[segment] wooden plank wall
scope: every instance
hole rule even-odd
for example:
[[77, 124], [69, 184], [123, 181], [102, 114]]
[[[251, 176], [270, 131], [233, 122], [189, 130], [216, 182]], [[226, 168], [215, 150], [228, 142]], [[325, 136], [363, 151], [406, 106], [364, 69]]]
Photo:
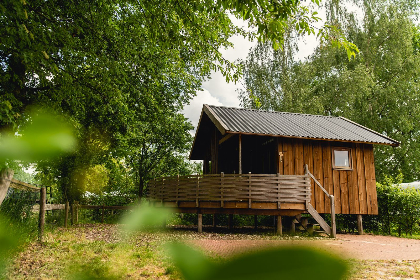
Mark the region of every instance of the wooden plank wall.
[[[299, 139], [278, 138], [278, 152], [284, 154], [278, 161], [279, 174], [288, 175], [304, 175], [304, 164], [307, 164], [310, 171], [329, 193], [335, 195], [335, 210], [337, 214], [378, 214], [375, 171], [374, 166], [373, 145], [369, 144], [348, 143], [321, 141], [310, 141]], [[332, 167], [332, 149], [335, 147], [346, 147], [351, 148], [351, 153], [353, 170], [349, 171], [335, 170]], [[311, 203], [319, 213], [330, 213], [330, 201], [318, 187], [317, 188], [312, 181], [311, 187], [312, 193]]]
[[214, 125], [211, 138], [210, 152], [211, 164], [211, 168], [210, 173], [212, 174], [216, 174], [219, 172], [218, 169], [218, 161], [219, 161], [218, 157], [219, 153], [218, 154], [219, 146], [218, 142], [219, 140], [219, 134], [217, 129]]

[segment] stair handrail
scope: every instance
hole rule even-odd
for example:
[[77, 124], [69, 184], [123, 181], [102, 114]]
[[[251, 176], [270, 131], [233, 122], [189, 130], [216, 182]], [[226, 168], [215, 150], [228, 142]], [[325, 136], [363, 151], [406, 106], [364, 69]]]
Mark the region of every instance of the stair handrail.
[[309, 169], [307, 164], [305, 164], [305, 174], [309, 175], [314, 181], [319, 188], [330, 198], [331, 206], [331, 237], [334, 238], [336, 237], [336, 231], [335, 212], [335, 202], [334, 195], [329, 194], [318, 181], [314, 176], [314, 175], [310, 173]]

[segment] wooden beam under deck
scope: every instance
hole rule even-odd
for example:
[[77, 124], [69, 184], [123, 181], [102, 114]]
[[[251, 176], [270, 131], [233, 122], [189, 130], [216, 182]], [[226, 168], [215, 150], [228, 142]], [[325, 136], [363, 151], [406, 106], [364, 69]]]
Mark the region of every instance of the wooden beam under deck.
[[306, 211], [304, 203], [282, 203], [279, 210], [277, 202], [253, 202], [250, 209], [248, 202], [224, 202], [224, 206], [222, 207], [220, 202], [199, 202], [198, 208], [195, 201], [185, 201], [180, 203], [172, 202], [155, 202], [152, 204], [156, 207], [162, 207], [174, 208], [174, 212], [187, 213], [212, 214], [232, 214], [255, 215], [270, 215], [293, 216], [300, 214]]

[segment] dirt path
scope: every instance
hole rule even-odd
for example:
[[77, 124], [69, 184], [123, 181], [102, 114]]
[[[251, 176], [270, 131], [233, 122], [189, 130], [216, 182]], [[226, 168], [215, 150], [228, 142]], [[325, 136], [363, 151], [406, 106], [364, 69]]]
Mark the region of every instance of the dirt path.
[[364, 260], [420, 260], [420, 240], [401, 238], [386, 236], [361, 235], [338, 234], [336, 239], [299, 240], [294, 239], [288, 240], [222, 240], [206, 239], [192, 240], [191, 243], [195, 244], [211, 254], [215, 254], [221, 256], [227, 256], [238, 253], [274, 246], [297, 245], [306, 245], [315, 247], [323, 251], [334, 253], [345, 258], [352, 258]]

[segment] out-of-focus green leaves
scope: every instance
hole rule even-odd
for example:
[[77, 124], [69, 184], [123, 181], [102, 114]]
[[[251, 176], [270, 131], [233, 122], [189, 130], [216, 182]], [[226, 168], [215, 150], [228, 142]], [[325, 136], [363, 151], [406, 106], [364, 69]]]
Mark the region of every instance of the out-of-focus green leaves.
[[181, 243], [172, 243], [167, 245], [168, 253], [173, 259], [176, 265], [180, 270], [186, 280], [193, 280], [209, 279], [208, 277], [214, 269], [218, 268], [216, 264], [212, 262], [205, 256], [201, 252]]
[[312, 248], [298, 247], [284, 247], [251, 253], [239, 256], [221, 264], [217, 264], [212, 262], [201, 253], [185, 245], [179, 244], [170, 244], [170, 250], [171, 254], [176, 264], [183, 274], [186, 280], [205, 280], [216, 279], [221, 280], [226, 279], [230, 280], [278, 279], [310, 279], [315, 280], [342, 279], [346, 272], [347, 268], [345, 263], [337, 257], [319, 251]]
[[0, 141], [0, 162], [5, 160], [36, 161], [57, 156], [64, 152], [71, 152], [75, 147], [76, 141], [71, 126], [66, 123], [63, 118], [54, 114], [46, 113], [38, 113], [29, 116], [27, 125], [19, 133], [19, 135], [4, 135]]
[[11, 255], [19, 244], [21, 238], [21, 234], [13, 227], [7, 219], [0, 215], [0, 276], [2, 275], [5, 268], [6, 263]]
[[346, 267], [345, 263], [336, 257], [331, 256], [311, 248], [297, 247], [285, 247], [258, 252], [238, 257], [222, 265], [210, 275], [209, 279], [219, 279], [217, 280], [227, 279], [231, 280], [238, 279], [244, 280], [249, 279], [310, 279], [314, 280], [341, 279], [346, 271]]
[[152, 207], [145, 204], [139, 204], [133, 212], [125, 216], [121, 221], [124, 226], [124, 229], [130, 232], [139, 231], [151, 231], [155, 230], [162, 229], [165, 222], [172, 213], [171, 209], [160, 207]]
[[109, 267], [99, 258], [95, 258], [83, 264], [76, 264], [69, 268], [71, 272], [67, 278], [71, 280], [116, 280], [121, 278], [116, 276], [111, 273]]

